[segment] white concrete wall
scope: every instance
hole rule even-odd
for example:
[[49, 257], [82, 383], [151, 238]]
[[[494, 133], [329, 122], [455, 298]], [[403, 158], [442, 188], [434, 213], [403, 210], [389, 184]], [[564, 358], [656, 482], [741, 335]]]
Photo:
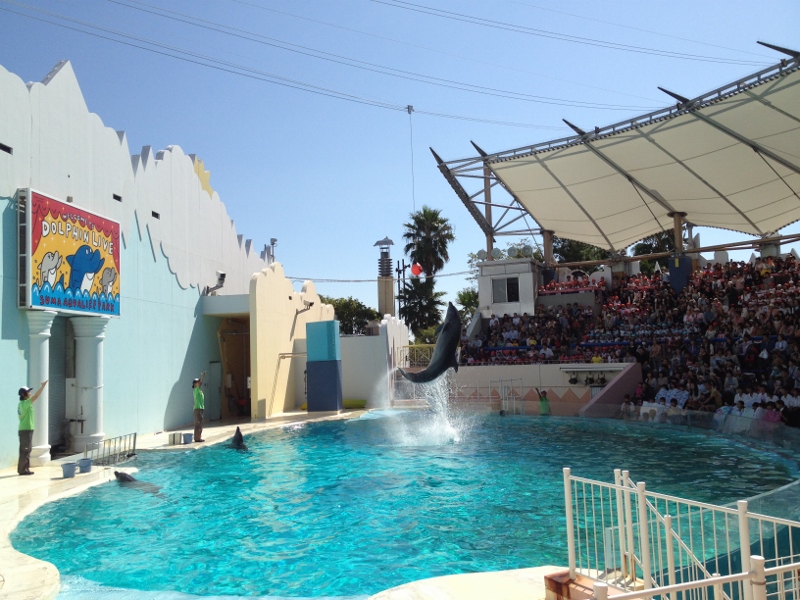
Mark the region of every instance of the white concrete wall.
[[[16, 226], [15, 190], [29, 187], [62, 200], [71, 195], [75, 206], [120, 222], [122, 237], [121, 260], [121, 317], [110, 321], [106, 332], [104, 370], [104, 430], [108, 438], [135, 431], [149, 432], [176, 427], [192, 422], [190, 379], [209, 367], [208, 362], [220, 360], [216, 332], [219, 319], [202, 316], [200, 293], [203, 287], [217, 283], [216, 271], [227, 272], [226, 283], [218, 294], [249, 294], [251, 275], [267, 267], [249, 241], [241, 239], [217, 194], [211, 189], [201, 165], [175, 145], [156, 153], [146, 146], [139, 155], [131, 156], [125, 134], [105, 126], [99, 116], [89, 112], [69, 61], [57, 65], [41, 83], [25, 84], [20, 78], [0, 67], [0, 143], [14, 148], [12, 153], [0, 151], [0, 247], [3, 251], [0, 278], [0, 361], [4, 375], [0, 380], [0, 397], [14, 399], [20, 386], [39, 382], [27, 382], [29, 345], [25, 312], [17, 308]], [[0, 421], [0, 466], [14, 464], [17, 453], [16, 419], [3, 417]]]
[[[300, 292], [293, 291], [291, 280], [286, 279], [281, 263], [275, 263], [252, 275], [250, 287], [251, 407], [253, 418], [260, 419], [295, 410], [298, 394], [302, 395], [303, 389], [297, 389], [298, 374], [301, 378], [306, 360], [302, 357], [290, 357], [289, 355], [305, 352], [306, 323], [334, 319], [334, 308], [330, 305], [322, 304], [312, 282], [306, 280]], [[307, 311], [305, 302], [314, 302]]]
[[[527, 313], [532, 315], [535, 311], [536, 288], [539, 277], [537, 270], [538, 263], [532, 259], [515, 259], [511, 260], [490, 261], [479, 264], [480, 274], [478, 280], [479, 307], [483, 316], [488, 318], [493, 314], [500, 316], [506, 314], [510, 315]], [[494, 303], [492, 281], [496, 279], [506, 279], [512, 277], [517, 277], [519, 282], [519, 302]]]

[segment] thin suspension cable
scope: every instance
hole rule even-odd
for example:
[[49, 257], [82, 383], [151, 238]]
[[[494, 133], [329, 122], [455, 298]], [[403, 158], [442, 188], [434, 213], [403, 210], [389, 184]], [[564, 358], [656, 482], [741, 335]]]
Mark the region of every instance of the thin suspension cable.
[[412, 187], [412, 194], [413, 212], [416, 212], [415, 195], [415, 183], [414, 160], [413, 134], [412, 115], [414, 109], [412, 105], [408, 105], [407, 107], [409, 118], [410, 144], [411, 171]]
[[654, 107], [632, 106], [589, 102], [556, 98], [494, 88], [427, 75], [360, 60], [319, 50], [222, 24], [164, 9], [135, 0], [105, 0], [111, 3], [182, 23], [268, 46], [337, 64], [390, 76], [468, 92], [530, 102], [606, 110], [653, 110]]
[[571, 13], [551, 8], [528, 3], [520, 0], [505, 0], [511, 3], [535, 9], [554, 13], [613, 26], [660, 36], [710, 47], [765, 58], [764, 55], [758, 53], [720, 45], [693, 39], [673, 35], [662, 32], [637, 27]]
[[657, 101], [652, 98], [629, 93], [620, 90], [593, 85], [578, 81], [556, 77], [550, 74], [539, 73], [507, 64], [497, 63], [472, 57], [445, 51], [427, 46], [413, 43], [407, 41], [341, 25], [260, 5], [244, 0], [229, 0], [233, 2], [260, 10], [274, 13], [305, 21], [319, 24], [329, 27], [360, 34], [366, 36], [432, 52], [438, 54], [506, 70], [585, 87], [591, 89], [649, 101]]
[[447, 19], [459, 21], [481, 26], [563, 41], [622, 51], [660, 56], [670, 58], [727, 64], [732, 64], [757, 66], [768, 64], [764, 62], [740, 60], [689, 54], [630, 45], [587, 38], [527, 27], [513, 24], [429, 7], [401, 0], [369, 0], [375, 3]]
[[[292, 281], [305, 281], [309, 280], [314, 282], [333, 283], [370, 283], [374, 284], [376, 280], [375, 278], [367, 279], [335, 279], [304, 277], [296, 277], [287, 275], [286, 278]], [[442, 277], [446, 277], [459, 276], [472, 273], [468, 270], [464, 271], [442, 274], [438, 273], [430, 277], [436, 279]], [[424, 275], [416, 276], [411, 275], [407, 276], [404, 273], [403, 277], [398, 278], [401, 280], [417, 280], [427, 278]]]
[[326, 96], [398, 111], [405, 110], [404, 106], [393, 104], [379, 100], [366, 98], [315, 85], [214, 58], [203, 54], [96, 25], [33, 7], [11, 0], [0, 0], [5, 3], [14, 5], [96, 30], [154, 46], [163, 50], [158, 50], [105, 35], [18, 12], [1, 6], [1, 10], [75, 31], [137, 48], [232, 74]]
[[[108, 33], [108, 35], [35, 16], [0, 6], [0, 10], [20, 16], [120, 44], [234, 75], [333, 98], [395, 111], [405, 111], [407, 107], [376, 99], [366, 98], [261, 71], [246, 66], [217, 59], [178, 47], [128, 34], [26, 5], [12, 0], [0, 0], [2, 2], [77, 24], [81, 26]], [[549, 130], [564, 129], [551, 126], [505, 121], [426, 111], [416, 111], [422, 114], [442, 118], [461, 120], [512, 127]], [[139, 44], [114, 37], [114, 35], [140, 42]], [[151, 44], [154, 48], [140, 44]]]

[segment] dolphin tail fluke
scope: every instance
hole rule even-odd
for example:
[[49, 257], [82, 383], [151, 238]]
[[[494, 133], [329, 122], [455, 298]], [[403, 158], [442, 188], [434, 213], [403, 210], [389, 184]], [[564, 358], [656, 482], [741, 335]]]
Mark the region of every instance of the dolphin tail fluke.
[[429, 380], [423, 376], [424, 371], [420, 373], [415, 373], [407, 372], [400, 368], [398, 370], [405, 378], [414, 383], [424, 383]]

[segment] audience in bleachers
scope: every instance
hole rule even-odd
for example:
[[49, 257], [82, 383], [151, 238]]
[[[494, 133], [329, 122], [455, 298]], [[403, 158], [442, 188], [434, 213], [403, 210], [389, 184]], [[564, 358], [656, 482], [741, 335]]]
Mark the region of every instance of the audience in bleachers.
[[[800, 266], [793, 256], [760, 259], [754, 263], [732, 262], [710, 266], [693, 272], [688, 285], [678, 295], [658, 273], [651, 277], [641, 275], [614, 279], [610, 290], [586, 278], [545, 286], [548, 293], [562, 295], [565, 302], [554, 307], [537, 306], [536, 314], [491, 316], [483, 332], [462, 344], [461, 361], [466, 365], [637, 361], [642, 365], [643, 379], [630, 403], [623, 403], [620, 414], [623, 418], [656, 421], [679, 422], [687, 411], [713, 412], [715, 425], [727, 431], [738, 431], [751, 421], [768, 428], [779, 422], [796, 426], [800, 419]], [[569, 302], [569, 291], [595, 290], [595, 306], [587, 306]]]

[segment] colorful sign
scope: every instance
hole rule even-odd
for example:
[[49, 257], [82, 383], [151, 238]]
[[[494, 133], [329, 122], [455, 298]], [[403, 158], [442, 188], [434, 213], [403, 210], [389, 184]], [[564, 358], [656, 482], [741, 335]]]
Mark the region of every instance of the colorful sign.
[[29, 308], [98, 315], [120, 316], [120, 224], [98, 216], [69, 204], [29, 190], [27, 208], [27, 233], [29, 297], [28, 304]]

